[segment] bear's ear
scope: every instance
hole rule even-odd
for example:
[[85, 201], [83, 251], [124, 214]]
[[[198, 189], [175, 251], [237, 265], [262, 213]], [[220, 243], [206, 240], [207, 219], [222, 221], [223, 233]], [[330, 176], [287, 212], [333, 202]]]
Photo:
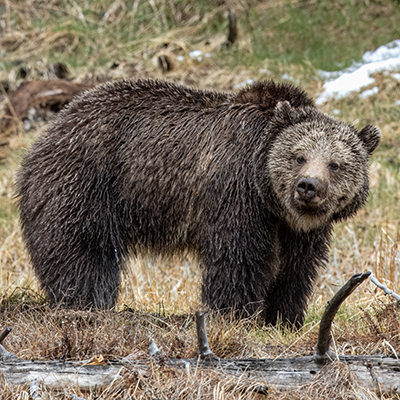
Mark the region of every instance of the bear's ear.
[[363, 142], [367, 149], [370, 155], [374, 151], [379, 144], [382, 136], [381, 131], [378, 127], [371, 125], [366, 125], [358, 134], [358, 135]]
[[285, 100], [286, 101], [278, 101], [274, 109], [274, 116], [282, 120], [289, 121], [291, 121], [293, 112], [294, 110], [291, 106], [289, 102]]
[[289, 113], [292, 107], [291, 106], [289, 102], [285, 100], [286, 101], [278, 101], [278, 102], [275, 107], [274, 112], [274, 113], [278, 114], [285, 113]]

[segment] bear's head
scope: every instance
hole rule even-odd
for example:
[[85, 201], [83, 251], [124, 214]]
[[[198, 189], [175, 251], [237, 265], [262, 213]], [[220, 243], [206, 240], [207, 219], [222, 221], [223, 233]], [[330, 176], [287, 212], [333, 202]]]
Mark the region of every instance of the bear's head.
[[269, 182], [268, 186], [273, 192], [273, 197], [287, 222], [293, 229], [305, 231], [321, 227], [352, 216], [366, 202], [369, 190], [368, 177], [368, 158], [380, 142], [381, 133], [378, 127], [368, 125], [359, 132], [350, 125], [332, 118], [312, 107], [293, 108], [287, 100], [277, 103], [268, 129], [271, 141], [266, 159], [266, 175]]

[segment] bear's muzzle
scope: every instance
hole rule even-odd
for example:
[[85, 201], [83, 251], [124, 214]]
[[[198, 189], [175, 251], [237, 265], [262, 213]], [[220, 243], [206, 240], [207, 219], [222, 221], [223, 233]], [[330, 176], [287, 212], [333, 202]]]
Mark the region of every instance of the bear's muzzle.
[[305, 205], [313, 207], [319, 205], [325, 196], [326, 190], [326, 185], [320, 180], [316, 178], [306, 177], [302, 177], [297, 184], [295, 196], [299, 202]]

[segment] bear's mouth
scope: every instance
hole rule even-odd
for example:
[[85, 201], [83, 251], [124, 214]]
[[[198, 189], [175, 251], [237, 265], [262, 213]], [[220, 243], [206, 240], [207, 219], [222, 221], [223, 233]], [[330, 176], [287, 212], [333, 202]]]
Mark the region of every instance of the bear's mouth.
[[296, 199], [297, 203], [302, 207], [313, 209], [321, 205], [321, 200], [316, 198], [315, 199], [308, 201], [300, 199]]
[[301, 211], [308, 214], [314, 214], [322, 205], [323, 207], [324, 200], [319, 196], [315, 196], [308, 199], [305, 198], [300, 196], [296, 191], [293, 198], [293, 203], [294, 207], [300, 211]]
[[307, 231], [319, 228], [326, 223], [329, 219], [331, 215], [331, 211], [329, 207], [326, 202], [321, 203], [317, 204], [314, 203], [312, 204], [292, 198], [291, 203], [291, 208], [290, 213], [287, 220], [292, 229], [299, 231]]
[[294, 198], [292, 202], [293, 207], [300, 216], [320, 216], [328, 214], [328, 209], [324, 205], [323, 200], [319, 198], [315, 198], [309, 201], [297, 198]]

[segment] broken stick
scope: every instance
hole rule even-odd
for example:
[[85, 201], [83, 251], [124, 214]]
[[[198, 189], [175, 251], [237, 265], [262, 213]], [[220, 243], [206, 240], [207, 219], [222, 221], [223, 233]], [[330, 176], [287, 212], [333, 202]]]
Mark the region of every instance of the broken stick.
[[372, 274], [371, 270], [366, 272], [353, 275], [349, 280], [335, 295], [328, 303], [320, 323], [317, 346], [315, 357], [320, 362], [324, 361], [332, 356], [330, 353], [331, 331], [332, 323], [335, 316], [341, 305], [348, 296], [364, 281]]
[[205, 323], [205, 314], [207, 313], [201, 311], [197, 311], [195, 315], [196, 319], [196, 324], [198, 343], [199, 355], [200, 359], [219, 360], [219, 357], [215, 356], [211, 350], [209, 346]]
[[0, 345], [3, 341], [8, 335], [12, 330], [12, 327], [8, 327], [4, 329], [4, 330], [0, 335]]
[[398, 305], [400, 301], [400, 296], [394, 292], [385, 285], [378, 281], [374, 274], [371, 274], [370, 279], [370, 281], [376, 285], [376, 286], [384, 291], [385, 295], [390, 295], [396, 299]]

